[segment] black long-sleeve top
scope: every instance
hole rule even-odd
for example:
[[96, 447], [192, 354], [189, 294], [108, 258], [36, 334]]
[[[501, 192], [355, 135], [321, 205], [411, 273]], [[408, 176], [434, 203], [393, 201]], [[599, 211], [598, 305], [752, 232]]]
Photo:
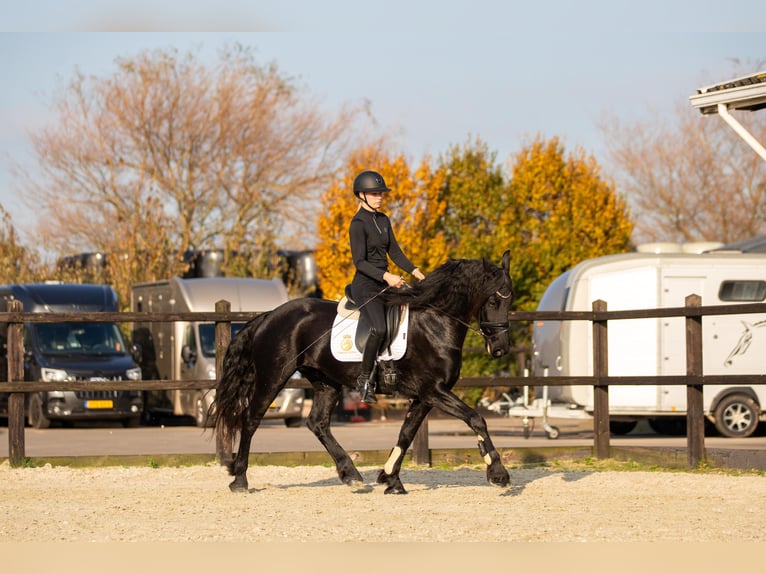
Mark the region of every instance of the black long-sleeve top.
[[351, 221], [349, 229], [350, 243], [353, 262], [358, 274], [364, 275], [379, 282], [384, 282], [383, 275], [388, 269], [387, 255], [403, 270], [410, 274], [416, 268], [402, 251], [396, 239], [388, 217], [382, 213], [359, 209]]

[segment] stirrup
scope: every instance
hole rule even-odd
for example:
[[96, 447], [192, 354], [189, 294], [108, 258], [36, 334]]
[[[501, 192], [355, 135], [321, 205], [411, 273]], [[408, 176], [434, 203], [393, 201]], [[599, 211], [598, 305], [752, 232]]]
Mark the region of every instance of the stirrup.
[[359, 394], [360, 392], [362, 402], [369, 405], [376, 404], [377, 400], [375, 396], [374, 387], [374, 383], [371, 375], [359, 375], [357, 379], [357, 387]]

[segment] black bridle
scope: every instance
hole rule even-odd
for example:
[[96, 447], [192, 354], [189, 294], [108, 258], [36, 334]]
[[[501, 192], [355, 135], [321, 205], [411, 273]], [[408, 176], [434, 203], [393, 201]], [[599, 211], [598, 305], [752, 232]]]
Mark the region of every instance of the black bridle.
[[[485, 321], [480, 319], [478, 332], [485, 338], [495, 336], [510, 331], [510, 321]], [[495, 292], [495, 295], [502, 299], [510, 299], [513, 295], [512, 288], [507, 295], [503, 295], [499, 290]], [[482, 315], [484, 312], [482, 308]]]

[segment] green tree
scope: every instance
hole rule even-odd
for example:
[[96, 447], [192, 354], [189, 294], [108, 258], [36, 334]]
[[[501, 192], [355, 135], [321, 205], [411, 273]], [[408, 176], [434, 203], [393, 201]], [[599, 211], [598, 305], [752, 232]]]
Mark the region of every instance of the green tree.
[[496, 162], [496, 154], [490, 151], [485, 143], [478, 138], [459, 146], [452, 146], [444, 156], [440, 156], [435, 171], [441, 183], [439, 198], [446, 206], [443, 215], [437, 222], [449, 243], [450, 256], [457, 258], [486, 258], [498, 263], [503, 253], [509, 246], [505, 241], [502, 214], [505, 208], [506, 194], [505, 182], [502, 169]]

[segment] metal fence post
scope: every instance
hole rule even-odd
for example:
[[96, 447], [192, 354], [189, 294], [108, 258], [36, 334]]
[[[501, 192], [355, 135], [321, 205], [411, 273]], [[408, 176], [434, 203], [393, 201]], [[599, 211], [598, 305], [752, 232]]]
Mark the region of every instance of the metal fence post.
[[[698, 466], [704, 460], [704, 419], [703, 386], [701, 382], [703, 371], [702, 340], [702, 317], [686, 315], [685, 321], [686, 329], [686, 364], [687, 386], [687, 441], [688, 465], [693, 468]], [[695, 294], [685, 297], [685, 305], [687, 309], [701, 307], [701, 297]]]
[[[9, 462], [12, 467], [18, 467], [22, 465], [25, 458], [25, 435], [24, 431], [25, 413], [25, 393], [15, 392], [8, 395], [8, 420]], [[7, 379], [9, 383], [24, 381], [23, 350], [23, 324], [19, 322], [9, 322], [7, 336], [7, 356], [8, 366]], [[23, 312], [23, 305], [20, 300], [8, 300], [7, 307], [8, 312]]]
[[[231, 322], [228, 320], [220, 321], [216, 320], [215, 326], [216, 366], [216, 376], [219, 381], [223, 370], [224, 356], [231, 342]], [[233, 444], [224, 444], [220, 434], [216, 431], [216, 458], [220, 464], [224, 464], [231, 460], [233, 449]], [[230, 313], [231, 309], [230, 301], [220, 300], [215, 303], [215, 309], [216, 313]]]
[[[609, 404], [608, 399], [608, 386], [602, 383], [601, 378], [608, 376], [608, 349], [607, 320], [593, 320], [593, 356], [594, 394], [594, 444], [595, 454], [598, 459], [608, 458], [610, 453]], [[607, 311], [607, 303], [602, 300], [592, 302], [592, 309], [594, 313]]]

